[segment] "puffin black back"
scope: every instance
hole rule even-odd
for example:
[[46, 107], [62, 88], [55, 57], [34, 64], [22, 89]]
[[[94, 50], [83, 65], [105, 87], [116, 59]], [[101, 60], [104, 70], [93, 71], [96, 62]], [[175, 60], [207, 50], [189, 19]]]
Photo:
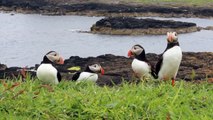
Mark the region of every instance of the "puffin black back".
[[148, 62], [148, 61], [145, 54], [145, 50], [144, 49], [140, 55], [136, 55], [135, 58], [142, 61]]
[[88, 65], [84, 71], [86, 72], [95, 73], [95, 72], [90, 69]]
[[166, 48], [164, 52], [171, 48], [175, 46], [180, 46], [179, 43], [180, 42], [174, 42], [172, 43], [168, 43]]
[[53, 64], [53, 62], [48, 59], [46, 55], [43, 57], [43, 62], [42, 60], [41, 64], [44, 63], [48, 63]]
[[77, 80], [79, 77], [81, 73], [82, 72], [76, 72], [72, 77], [73, 82], [74, 81], [78, 81]]

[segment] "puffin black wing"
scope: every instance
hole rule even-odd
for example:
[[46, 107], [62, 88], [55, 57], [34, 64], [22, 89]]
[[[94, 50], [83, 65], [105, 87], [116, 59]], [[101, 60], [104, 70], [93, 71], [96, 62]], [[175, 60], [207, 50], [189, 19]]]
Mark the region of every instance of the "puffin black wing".
[[73, 81], [77, 81], [77, 80], [79, 77], [81, 73], [82, 72], [77, 72], [73, 75], [72, 79]]
[[150, 73], [156, 80], [158, 77], [156, 74], [155, 69], [153, 64], [149, 62], [147, 62], [151, 70], [151, 73]]
[[156, 74], [157, 76], [161, 68], [163, 59], [163, 54], [161, 54], [158, 61], [156, 65], [156, 71], [155, 69]]
[[156, 80], [158, 77], [158, 75], [157, 75], [153, 66], [151, 66], [151, 74]]
[[60, 82], [62, 78], [60, 73], [58, 71], [57, 73], [57, 77], [59, 82]]

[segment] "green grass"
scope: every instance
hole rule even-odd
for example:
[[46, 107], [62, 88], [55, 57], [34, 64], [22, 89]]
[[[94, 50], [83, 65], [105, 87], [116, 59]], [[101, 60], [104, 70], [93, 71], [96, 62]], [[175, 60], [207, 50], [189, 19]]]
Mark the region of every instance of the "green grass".
[[[9, 119], [13, 120], [41, 119], [110, 119], [144, 119], [148, 120], [159, 119], [166, 120], [166, 118], [174, 120], [176, 119], [183, 120], [209, 120], [213, 118], [213, 85], [206, 82], [199, 84], [188, 83], [183, 81], [177, 82], [175, 87], [171, 87], [170, 83], [162, 82], [142, 82], [138, 84], [132, 84], [124, 83], [118, 86], [110, 87], [100, 87], [94, 84], [90, 83], [63, 82], [57, 85], [50, 87], [41, 86], [41, 83], [37, 80], [28, 80], [25, 82], [15, 81], [10, 81], [3, 84], [3, 82], [0, 83], [0, 118], [4, 120]], [[21, 84], [11, 88], [17, 82]]]
[[155, 4], [162, 3], [166, 4], [164, 3], [171, 4], [176, 4], [186, 6], [186, 5], [191, 6], [191, 5], [196, 6], [206, 6], [213, 5], [213, 0], [125, 0], [123, 1], [130, 2], [136, 2], [148, 4]]

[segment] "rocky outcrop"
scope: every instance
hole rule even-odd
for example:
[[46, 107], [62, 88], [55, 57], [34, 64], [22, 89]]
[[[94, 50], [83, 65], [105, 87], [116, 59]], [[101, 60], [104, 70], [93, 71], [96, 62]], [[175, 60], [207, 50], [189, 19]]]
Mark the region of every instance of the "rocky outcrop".
[[197, 28], [195, 23], [182, 22], [178, 21], [169, 20], [165, 20], [145, 19], [140, 19], [128, 17], [111, 17], [109, 18], [105, 18], [98, 21], [91, 27], [91, 32], [93, 33], [106, 34], [125, 35], [143, 35], [147, 34], [154, 35], [165, 34], [169, 31], [175, 31], [178, 33], [185, 33], [198, 31], [199, 29]]
[[[65, 64], [64, 66], [60, 66], [59, 69], [64, 70], [64, 73], [68, 72], [67, 69], [74, 66], [80, 66], [83, 70], [87, 64], [100, 63], [105, 70], [106, 71], [106, 75], [102, 76], [98, 82], [101, 84], [112, 84], [111, 79], [115, 84], [122, 82], [122, 81], [121, 77], [128, 81], [132, 81], [133, 77], [133, 73], [131, 69], [131, 65], [132, 59], [127, 58], [122, 56], [117, 56], [109, 54], [105, 55], [103, 55], [96, 57], [82, 58], [75, 56], [77, 57], [70, 57], [67, 61], [66, 59]], [[190, 52], [184, 52], [183, 55], [183, 59], [181, 63], [179, 71], [177, 77], [177, 79], [182, 79], [187, 81], [198, 80], [204, 80], [208, 78], [213, 78], [213, 53], [211, 52], [200, 52], [196, 53]], [[156, 64], [158, 60], [158, 55], [151, 53], [147, 53], [147, 58], [152, 64]], [[71, 75], [65, 75], [65, 78], [70, 79], [71, 79]]]
[[[131, 82], [135, 80], [131, 67], [131, 65], [132, 59], [124, 57], [125, 56], [117, 56], [109, 54], [105, 54], [107, 55], [103, 55], [96, 57], [81, 58], [77, 56], [73, 56], [66, 60], [64, 65], [56, 66], [58, 70], [62, 72], [63, 79], [67, 80], [71, 80], [72, 76], [76, 71], [74, 70], [70, 70], [70, 68], [78, 66], [82, 69], [81, 70], [85, 69], [86, 65], [92, 64], [95, 63], [100, 63], [105, 70], [105, 75], [100, 77], [98, 81], [99, 86], [100, 85], [109, 85], [118, 84], [122, 82], [123, 80]], [[213, 53], [211, 52], [200, 52], [196, 53], [190, 52], [183, 52], [183, 57], [177, 77], [177, 79], [182, 79], [187, 81], [202, 80], [208, 80], [211, 82], [213, 78]], [[17, 67], [11, 67], [13, 68], [8, 68], [0, 71], [0, 79], [9, 78], [13, 78], [18, 76], [20, 72], [21, 68]], [[158, 54], [148, 53], [147, 55], [147, 59], [150, 60], [151, 64], [156, 64], [158, 60]], [[33, 75], [31, 76], [35, 76], [35, 71], [31, 70], [34, 68], [28, 68], [27, 70]]]
[[7, 67], [5, 64], [1, 64], [0, 62], [0, 70], [4, 70], [8, 68]]
[[[81, 15], [98, 16], [135, 16], [151, 16], [172, 17], [207, 17], [205, 18], [213, 17], [213, 9], [209, 7], [210, 8], [187, 6], [183, 7], [184, 5], [180, 6], [170, 5], [165, 6], [157, 5], [143, 5], [141, 4], [137, 5], [128, 3], [124, 4], [122, 4], [114, 2], [108, 2], [102, 3], [97, 1], [93, 2], [88, 1], [64, 0], [63, 1], [59, 0], [1, 0], [0, 3], [1, 8], [2, 6], [2, 10], [14, 11], [21, 12], [31, 13], [48, 14], [54, 15], [75, 14]], [[174, 6], [176, 7], [171, 7]]]
[[34, 10], [42, 8], [42, 7], [50, 5], [50, 6], [52, 5], [48, 2], [44, 0], [1, 0], [0, 3], [1, 6], [10, 7], [18, 8], [16, 7], [24, 8], [28, 8]]

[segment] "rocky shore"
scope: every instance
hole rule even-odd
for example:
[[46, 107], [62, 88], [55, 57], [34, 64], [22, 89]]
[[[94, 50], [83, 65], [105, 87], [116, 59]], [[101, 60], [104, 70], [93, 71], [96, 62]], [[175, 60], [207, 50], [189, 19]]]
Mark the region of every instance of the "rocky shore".
[[195, 23], [184, 22], [169, 20], [164, 20], [146, 19], [142, 19], [127, 17], [108, 17], [110, 18], [105, 18], [98, 21], [91, 27], [91, 32], [94, 33], [104, 34], [117, 35], [156, 35], [165, 34], [169, 31], [175, 31], [178, 33], [184, 33], [195, 32], [199, 30]]
[[[91, 27], [91, 33], [112, 34], [136, 35], [153, 34], [164, 34], [168, 31], [175, 31], [179, 33], [183, 33], [194, 32], [202, 29], [209, 30], [213, 30], [213, 26], [209, 26], [205, 28], [198, 27], [193, 23], [189, 23], [174, 21], [164, 21], [149, 19], [143, 19], [129, 18], [132, 17], [149, 17], [153, 16], [162, 17], [190, 17], [209, 18], [213, 18], [213, 7], [198, 7], [179, 5], [181, 6], [167, 5], [168, 6], [160, 5], [156, 5], [134, 4], [130, 4], [115, 2], [97, 2], [87, 2], [91, 0], [78, 0], [80, 1], [72, 0], [0, 0], [0, 11], [9, 12], [27, 13], [31, 14], [32, 13], [50, 15], [76, 15], [99, 16], [103, 16], [110, 17], [101, 20]], [[96, 57], [81, 58], [77, 56], [73, 56], [66, 60], [64, 65], [60, 66], [56, 66], [62, 74], [64, 80], [71, 80], [73, 73], [77, 71], [69, 69], [77, 66], [84, 69], [87, 64], [98, 63], [102, 65], [106, 72], [105, 76], [101, 76], [97, 83], [100, 85], [109, 85], [118, 84], [122, 82], [123, 80], [132, 82], [134, 79], [133, 73], [131, 69], [131, 63], [132, 59], [127, 58], [123, 56], [117, 56], [109, 54]], [[183, 52], [183, 58], [178, 75], [177, 74], [177, 79], [182, 79], [188, 81], [195, 81], [204, 80], [213, 81], [213, 52], [200, 52], [196, 53], [192, 52]], [[5, 64], [0, 64], [0, 79], [14, 79], [20, 76], [20, 72], [22, 68], [18, 67], [12, 67], [8, 68]], [[150, 63], [156, 64], [159, 55], [150, 53], [146, 57], [152, 62]], [[35, 78], [35, 71], [38, 66], [39, 65], [35, 65], [35, 67], [27, 68], [27, 71]], [[121, 16], [127, 16], [125, 18]]]
[[99, 16], [124, 16], [135, 17], [150, 16], [171, 17], [191, 17], [212, 18], [213, 16], [213, 11], [212, 7], [201, 7], [187, 6], [181, 5], [177, 6], [173, 5], [166, 5], [168, 6], [157, 4], [159, 5], [149, 4], [151, 5], [143, 4], [134, 4], [122, 2], [116, 2], [108, 1], [110, 2], [89, 1], [63, 0], [64, 1], [56, 0], [1, 0], [0, 3], [0, 10], [5, 11], [12, 11], [24, 13], [34, 13], [52, 15], [78, 15]]
[[[96, 63], [100, 63], [105, 70], [105, 75], [101, 76], [97, 83], [100, 85], [109, 85], [118, 84], [122, 82], [123, 80], [131, 82], [135, 79], [133, 75], [133, 73], [131, 69], [131, 65], [132, 59], [122, 56], [117, 56], [109, 54], [105, 54], [107, 55], [103, 55], [96, 57], [81, 58], [77, 56], [73, 56], [66, 60], [65, 59], [65, 64], [61, 66], [56, 66], [61, 73], [62, 73], [63, 79], [67, 80], [71, 80], [73, 73], [77, 71], [75, 70], [70, 70], [70, 68], [75, 67], [80, 67], [82, 71], [86, 66], [86, 65]], [[183, 52], [183, 57], [177, 77], [178, 80], [181, 79], [188, 81], [192, 81], [207, 80], [211, 81], [213, 78], [213, 53], [211, 52], [200, 52], [196, 53], [190, 52]], [[11, 78], [15, 78], [19, 75], [20, 71], [21, 68], [17, 67], [14, 67], [10, 68], [0, 69], [0, 79]], [[147, 59], [149, 59], [152, 64], [156, 64], [156, 63], [158, 59], [158, 54], [148, 53], [147, 55]], [[33, 75], [31, 76], [35, 76], [35, 72], [34, 69], [39, 65], [36, 65], [36, 67], [28, 68], [27, 70]]]

